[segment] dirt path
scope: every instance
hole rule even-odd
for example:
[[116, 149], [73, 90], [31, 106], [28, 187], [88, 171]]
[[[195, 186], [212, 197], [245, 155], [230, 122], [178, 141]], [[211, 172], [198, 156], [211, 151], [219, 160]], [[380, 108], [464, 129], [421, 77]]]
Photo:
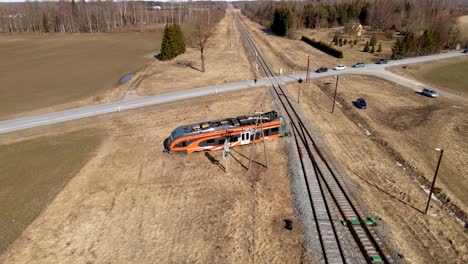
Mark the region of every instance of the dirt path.
[[[467, 138], [463, 131], [466, 124], [466, 106], [459, 108], [452, 108], [451, 102], [435, 102], [394, 84], [371, 77], [355, 76], [344, 76], [340, 79], [339, 98], [335, 113], [331, 114], [331, 98], [334, 82], [331, 78], [313, 81], [309, 88], [303, 88], [301, 103], [313, 124], [321, 133], [330, 150], [356, 186], [359, 193], [374, 216], [382, 218], [381, 226], [390, 231], [390, 238], [402, 252], [402, 257], [410, 263], [466, 263], [468, 259], [468, 236], [465, 229], [445, 211], [433, 203], [427, 216], [422, 214], [427, 196], [413, 180], [408, 173], [410, 168], [403, 169], [406, 164], [399, 164], [387, 147], [397, 152], [406, 160], [432, 178], [436, 156], [433, 147], [442, 145], [450, 152], [444, 161], [447, 167], [440, 172], [438, 185], [462, 206], [466, 209], [466, 190], [468, 186], [466, 179], [466, 158]], [[353, 108], [351, 101], [363, 95], [369, 104], [368, 109], [360, 111]], [[297, 94], [297, 87], [291, 86], [291, 94]], [[382, 139], [389, 145], [383, 148]]]
[[[271, 105], [267, 91], [261, 88], [234, 95], [241, 100], [232, 101], [233, 94], [224, 94], [157, 106], [125, 113], [111, 115], [109, 121], [88, 121], [88, 126], [97, 125], [106, 130], [108, 135], [97, 154], [69, 183], [47, 208], [23, 233], [0, 258], [0, 263], [116, 263], [181, 263], [297, 263], [307, 260], [307, 255], [302, 247], [302, 229], [297, 219], [293, 204], [287, 167], [288, 162], [280, 139], [267, 142], [270, 166], [268, 170], [255, 163], [252, 174], [246, 171], [250, 147], [239, 147], [232, 150], [233, 157], [229, 162], [229, 173], [224, 173], [221, 152], [199, 153], [187, 156], [168, 155], [162, 153], [162, 141], [178, 125], [207, 120], [251, 113], [257, 108], [270, 109]], [[285, 218], [294, 220], [294, 232], [284, 229]], [[254, 156], [255, 162], [264, 163], [263, 158], [257, 150]]]

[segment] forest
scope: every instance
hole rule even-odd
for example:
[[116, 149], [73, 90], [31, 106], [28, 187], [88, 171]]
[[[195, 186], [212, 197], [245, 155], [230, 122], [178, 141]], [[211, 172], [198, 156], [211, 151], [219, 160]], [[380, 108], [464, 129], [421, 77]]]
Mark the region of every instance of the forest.
[[162, 3], [141, 1], [77, 1], [73, 0], [69, 1], [61, 0], [57, 2], [38, 2], [12, 3], [0, 3], [0, 33], [19, 33], [82, 32], [86, 33], [134, 30], [142, 31], [155, 29], [157, 25], [170, 23], [185, 24], [192, 22], [194, 17], [204, 16], [214, 22], [219, 21], [224, 14], [225, 7], [224, 3], [208, 2], [166, 2]]

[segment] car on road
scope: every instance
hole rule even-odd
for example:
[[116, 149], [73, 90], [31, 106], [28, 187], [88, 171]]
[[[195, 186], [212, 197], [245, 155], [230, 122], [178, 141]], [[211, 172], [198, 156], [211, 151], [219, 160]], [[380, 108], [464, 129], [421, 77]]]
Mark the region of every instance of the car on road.
[[327, 72], [328, 70], [329, 69], [325, 67], [321, 67], [319, 68], [314, 72], [318, 73]]
[[461, 52], [467, 54], [468, 54], [468, 49], [465, 49]]
[[430, 88], [423, 88], [423, 91], [422, 89], [421, 94], [429, 97], [434, 98], [438, 97], [438, 93], [434, 90]]
[[389, 60], [386, 58], [380, 58], [382, 59], [378, 59], [376, 62], [376, 64], [387, 64]]
[[364, 67], [365, 65], [366, 64], [362, 62], [358, 62], [353, 65], [351, 66], [354, 68]]
[[360, 109], [365, 109], [367, 108], [367, 104], [364, 98], [362, 97], [360, 97], [356, 99], [357, 100], [353, 102], [354, 106], [355, 106]]
[[347, 67], [344, 65], [339, 65], [335, 67], [334, 66], [334, 70], [338, 70], [337, 71], [341, 70], [345, 70]]

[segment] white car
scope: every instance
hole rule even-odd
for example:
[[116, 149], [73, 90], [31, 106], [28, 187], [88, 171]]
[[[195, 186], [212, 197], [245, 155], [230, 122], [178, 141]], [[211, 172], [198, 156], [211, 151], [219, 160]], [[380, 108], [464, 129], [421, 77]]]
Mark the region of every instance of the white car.
[[339, 65], [335, 67], [334, 66], [334, 70], [338, 70], [337, 71], [341, 70], [345, 70], [347, 67], [344, 65]]

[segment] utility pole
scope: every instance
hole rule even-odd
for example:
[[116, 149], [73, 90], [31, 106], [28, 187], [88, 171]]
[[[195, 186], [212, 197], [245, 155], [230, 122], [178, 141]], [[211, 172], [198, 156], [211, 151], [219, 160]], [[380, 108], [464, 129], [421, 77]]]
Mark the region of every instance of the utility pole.
[[257, 138], [258, 123], [260, 122], [261, 135], [264, 151], [265, 158], [266, 164], [265, 166], [268, 167], [268, 160], [266, 150], [265, 140], [264, 136], [263, 125], [263, 118], [262, 116], [263, 112], [261, 111], [262, 112], [258, 112], [254, 113], [256, 114], [255, 120], [256, 119], [255, 123], [254, 136], [254, 140], [251, 146], [251, 150], [250, 153], [248, 170], [250, 170], [253, 151], [253, 147]]
[[332, 109], [332, 112], [330, 113], [334, 113], [335, 104], [336, 100], [337, 91], [339, 79], [339, 77], [337, 74], [336, 79], [336, 84], [334, 94]]
[[440, 148], [436, 148], [435, 150], [439, 152], [439, 157], [437, 165], [435, 172], [435, 173], [431, 186], [427, 203], [424, 214], [427, 214], [432, 196], [433, 191], [438, 173], [440, 165], [443, 155], [444, 150]]
[[300, 102], [300, 97], [301, 85], [303, 81], [300, 77], [299, 79], [298, 82], [299, 83], [298, 92], [298, 98], [297, 101], [299, 105]]
[[309, 55], [307, 55], [307, 68], [306, 79], [306, 83], [308, 83], [309, 77], [309, 68], [310, 64]]

